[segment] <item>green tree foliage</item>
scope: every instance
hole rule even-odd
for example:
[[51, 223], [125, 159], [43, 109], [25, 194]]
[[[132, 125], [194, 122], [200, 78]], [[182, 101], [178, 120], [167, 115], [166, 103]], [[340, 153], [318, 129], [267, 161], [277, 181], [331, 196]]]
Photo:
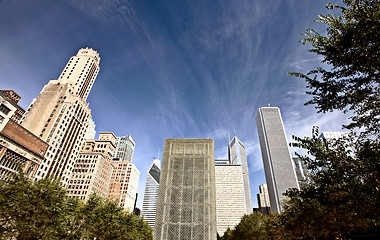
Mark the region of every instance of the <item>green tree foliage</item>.
[[62, 229], [62, 221], [66, 206], [65, 201], [65, 191], [60, 187], [58, 182], [53, 180], [45, 179], [35, 182], [30, 181], [24, 174], [16, 174], [13, 178], [7, 182], [3, 181], [0, 182], [0, 211], [1, 237], [6, 238], [15, 236], [19, 239], [59, 239]]
[[244, 215], [241, 220], [239, 224], [235, 226], [236, 227], [232, 230], [228, 228], [221, 239], [224, 240], [238, 240], [242, 239], [251, 240], [262, 240], [267, 239], [265, 224], [266, 217], [264, 216], [259, 212], [255, 212], [253, 213], [248, 215]]
[[125, 212], [122, 208], [118, 207], [116, 203], [108, 199], [105, 199], [95, 195], [92, 195], [86, 204], [83, 210], [85, 216], [84, 226], [87, 231], [86, 235], [91, 239], [95, 238], [100, 240], [113, 239], [124, 239], [129, 240], [138, 239], [145, 240], [152, 239], [152, 230], [144, 220], [131, 213]]
[[16, 175], [11, 179], [7, 181], [0, 181], [0, 239], [101, 239], [139, 239], [143, 240], [148, 239], [152, 239], [152, 230], [143, 219], [125, 211], [114, 202], [108, 199], [104, 199], [96, 195], [92, 195], [88, 201], [84, 202], [74, 198], [67, 197], [64, 190], [60, 185], [59, 181], [50, 179], [44, 179], [33, 182], [21, 173]]
[[352, 129], [357, 127], [366, 129], [363, 135], [379, 137], [380, 133], [380, 24], [380, 1], [376, 0], [343, 0], [345, 7], [328, 5], [329, 9], [339, 10], [342, 14], [338, 16], [330, 14], [320, 15], [316, 21], [321, 22], [327, 25], [327, 36], [323, 36], [312, 29], [308, 29], [304, 34], [306, 38], [301, 42], [311, 44], [312, 49], [308, 50], [323, 57], [322, 62], [328, 65], [324, 68], [320, 67], [305, 74], [301, 73], [291, 73], [289, 74], [303, 78], [307, 81], [309, 90], [307, 94], [313, 95], [313, 99], [307, 102], [306, 105], [315, 104], [319, 112], [325, 112], [335, 110], [351, 111], [354, 113], [352, 117], [352, 122], [345, 127]]
[[285, 211], [280, 217], [288, 230], [295, 236], [304, 237], [325, 235], [345, 239], [353, 234], [366, 232], [375, 229], [379, 229], [380, 219], [378, 208], [380, 204], [380, 164], [379, 160], [380, 154], [380, 145], [378, 141], [359, 141], [353, 134], [338, 140], [329, 140], [317, 138], [319, 133], [316, 129], [311, 138], [302, 138], [294, 137], [297, 142], [292, 146], [304, 148], [308, 151], [308, 155], [299, 157], [304, 160], [310, 172], [310, 183], [301, 190], [291, 190], [286, 193], [290, 199], [285, 206]]

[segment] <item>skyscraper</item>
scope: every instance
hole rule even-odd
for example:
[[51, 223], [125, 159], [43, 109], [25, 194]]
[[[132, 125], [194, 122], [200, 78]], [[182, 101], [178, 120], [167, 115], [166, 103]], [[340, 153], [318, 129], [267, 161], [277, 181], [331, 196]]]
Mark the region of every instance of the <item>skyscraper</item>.
[[303, 161], [297, 156], [293, 156], [292, 158], [293, 164], [295, 168], [296, 175], [298, 183], [301, 189], [307, 183], [309, 172], [304, 161]]
[[113, 157], [112, 164], [114, 168], [112, 172], [110, 186], [108, 193], [108, 197], [117, 201], [118, 205], [122, 207], [130, 212], [134, 212], [134, 206], [137, 199], [137, 191], [140, 172], [132, 162], [133, 154], [135, 146], [135, 143], [130, 135], [126, 135], [128, 136], [117, 137], [115, 141], [115, 145], [116, 147], [113, 153]]
[[292, 162], [287, 140], [279, 108], [275, 107], [263, 107], [258, 110], [256, 120], [263, 161], [271, 208], [271, 212], [281, 212], [281, 203], [285, 198], [284, 194], [288, 188], [299, 188], [294, 168]]
[[100, 59], [99, 55], [95, 50], [87, 48], [78, 50], [77, 55], [70, 58], [66, 66], [57, 80], [52, 80], [44, 87], [39, 95], [30, 105], [23, 117], [22, 121], [22, 125], [44, 141], [50, 145], [46, 154], [46, 160], [42, 162], [36, 174], [37, 179], [49, 176], [60, 178], [64, 186], [66, 186], [82, 144], [88, 127], [88, 120], [91, 114], [91, 111], [86, 100], [98, 73]]
[[214, 139], [165, 139], [164, 149], [162, 161], [156, 218], [154, 233], [154, 240], [160, 240], [173, 239], [212, 240], [216, 240], [216, 214], [215, 181], [214, 144]]
[[118, 137], [117, 136], [116, 143], [116, 148], [114, 154], [114, 158], [116, 158], [120, 160], [121, 161], [127, 161], [132, 162], [133, 155], [135, 146], [135, 143], [130, 135], [126, 135], [128, 136]]
[[108, 192], [108, 197], [116, 201], [120, 207], [122, 207], [130, 212], [134, 212], [134, 207], [137, 195], [136, 196], [137, 190], [140, 173], [134, 164], [128, 161], [124, 161], [114, 158], [112, 161], [113, 169], [111, 177], [110, 186]]
[[246, 213], [248, 214], [252, 212], [252, 201], [250, 188], [249, 173], [247, 159], [246, 151], [244, 146], [242, 142], [234, 135], [234, 136], [230, 142], [228, 148], [228, 154], [230, 163], [234, 165], [241, 164], [243, 177], [244, 187], [245, 200], [246, 206]]
[[244, 214], [248, 214], [246, 207], [245, 195], [242, 168], [240, 164], [232, 164], [227, 160], [215, 160], [215, 174], [216, 196], [216, 209], [217, 227], [217, 231], [221, 237], [229, 226], [232, 230], [232, 228], [239, 223]]
[[152, 164], [148, 172], [147, 177], [145, 189], [143, 202], [142, 209], [142, 215], [144, 218], [153, 229], [154, 227], [155, 219], [158, 194], [159, 183], [160, 179], [160, 160], [158, 159], [153, 159]]
[[112, 159], [112, 154], [115, 148], [115, 135], [111, 132], [100, 132], [98, 140], [86, 140], [78, 156], [67, 187], [67, 193], [69, 196], [76, 197], [83, 200], [87, 200], [92, 193], [95, 193], [103, 197], [106, 197], [108, 192], [113, 167], [111, 163]]

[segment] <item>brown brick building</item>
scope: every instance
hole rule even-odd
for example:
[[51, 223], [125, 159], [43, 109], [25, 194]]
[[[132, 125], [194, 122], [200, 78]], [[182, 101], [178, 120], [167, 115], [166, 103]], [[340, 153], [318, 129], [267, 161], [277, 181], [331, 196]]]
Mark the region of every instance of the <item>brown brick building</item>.
[[0, 179], [5, 179], [15, 173], [21, 168], [31, 177], [35, 176], [36, 171], [40, 165], [45, 159], [44, 157], [48, 147], [48, 144], [17, 123], [21, 118], [24, 111], [21, 107], [17, 105], [20, 98], [21, 97], [12, 90], [1, 90], [0, 93]]

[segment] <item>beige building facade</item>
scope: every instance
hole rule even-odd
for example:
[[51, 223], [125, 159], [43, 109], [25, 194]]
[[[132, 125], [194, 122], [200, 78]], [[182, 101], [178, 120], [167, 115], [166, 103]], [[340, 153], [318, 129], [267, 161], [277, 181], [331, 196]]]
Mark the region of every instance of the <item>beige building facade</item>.
[[115, 140], [116, 138], [114, 134], [109, 132], [100, 132], [98, 140], [86, 140], [78, 156], [67, 187], [67, 193], [69, 196], [76, 197], [83, 200], [87, 200], [92, 193], [95, 193], [103, 197], [106, 197], [110, 186], [111, 174], [113, 170], [112, 159], [112, 155], [115, 149]]
[[248, 214], [246, 209], [246, 205], [243, 176], [242, 167], [240, 164], [229, 164], [229, 160], [223, 161], [215, 160], [215, 174], [216, 196], [216, 207], [217, 229], [218, 234], [222, 236], [229, 226], [232, 229], [239, 223], [244, 214]]
[[127, 161], [121, 161], [117, 159], [113, 159], [112, 164], [113, 168], [110, 181], [110, 187], [108, 191], [108, 197], [116, 201], [120, 207], [122, 207], [130, 212], [134, 212], [134, 205], [136, 200], [136, 196], [138, 184], [140, 173], [134, 164]]
[[268, 215], [270, 212], [270, 204], [269, 195], [268, 191], [267, 184], [263, 184], [259, 186], [259, 192], [257, 195], [259, 211], [265, 215]]
[[21, 120], [23, 126], [28, 129], [34, 134], [50, 145], [46, 154], [46, 161], [42, 162], [37, 172], [36, 177], [38, 179], [49, 176], [61, 179], [63, 186], [67, 185], [78, 155], [81, 149], [84, 138], [87, 131], [91, 111], [86, 100], [98, 73], [100, 57], [98, 53], [92, 49], [87, 48], [79, 50], [76, 56], [71, 57], [66, 66], [57, 80], [51, 80], [42, 90], [38, 97], [32, 102]]

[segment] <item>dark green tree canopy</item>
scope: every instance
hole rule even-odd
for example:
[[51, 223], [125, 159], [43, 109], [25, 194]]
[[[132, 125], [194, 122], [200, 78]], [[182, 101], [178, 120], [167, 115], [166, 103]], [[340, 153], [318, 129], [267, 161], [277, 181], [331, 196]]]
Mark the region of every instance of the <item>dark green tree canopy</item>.
[[311, 44], [312, 49], [308, 50], [323, 57], [322, 62], [328, 65], [324, 68], [320, 67], [310, 71], [306, 74], [300, 73], [291, 73], [289, 74], [303, 78], [308, 82], [307, 88], [311, 89], [307, 93], [314, 97], [305, 105], [315, 104], [319, 112], [325, 112], [334, 110], [353, 111], [352, 121], [349, 125], [345, 126], [349, 129], [358, 128], [364, 128], [364, 134], [367, 136], [375, 136], [377, 139], [380, 135], [380, 35], [380, 1], [376, 0], [343, 0], [346, 6], [334, 6], [330, 4], [326, 7], [330, 9], [340, 10], [341, 15], [337, 16], [331, 14], [321, 15], [315, 20], [327, 25], [327, 35], [323, 36], [312, 29], [308, 29], [304, 34], [306, 38], [300, 42]]
[[75, 198], [71, 198], [66, 195], [66, 191], [61, 186], [59, 180], [49, 179], [42, 179], [34, 182], [21, 172], [7, 181], [0, 180], [0, 239], [44, 239], [48, 240], [59, 239], [122, 239], [131, 240], [133, 239], [148, 240], [152, 239], [152, 230], [145, 221], [141, 218], [125, 211], [114, 202], [108, 199], [104, 199], [96, 195], [91, 195], [88, 201], [84, 202]]

